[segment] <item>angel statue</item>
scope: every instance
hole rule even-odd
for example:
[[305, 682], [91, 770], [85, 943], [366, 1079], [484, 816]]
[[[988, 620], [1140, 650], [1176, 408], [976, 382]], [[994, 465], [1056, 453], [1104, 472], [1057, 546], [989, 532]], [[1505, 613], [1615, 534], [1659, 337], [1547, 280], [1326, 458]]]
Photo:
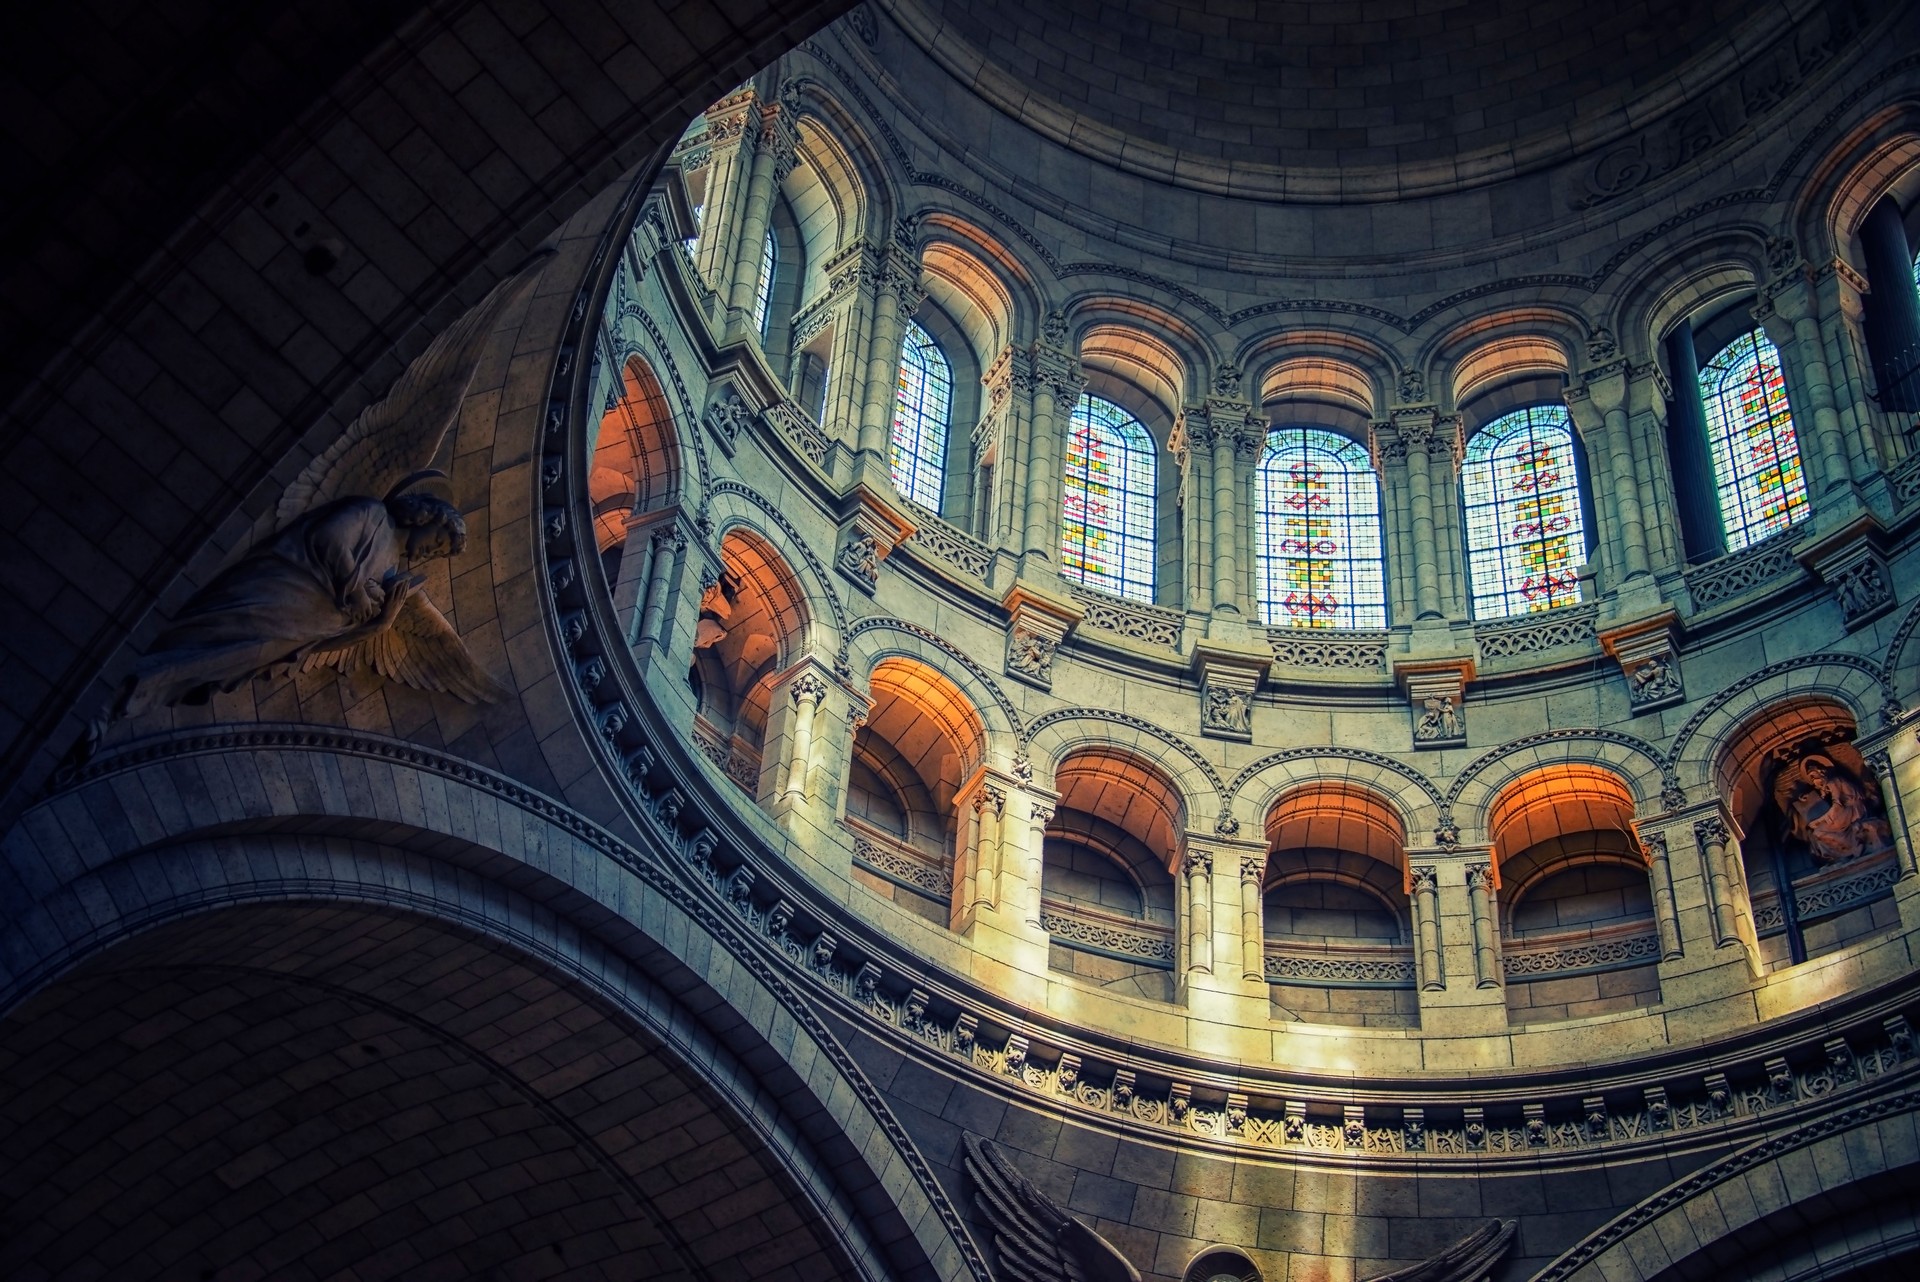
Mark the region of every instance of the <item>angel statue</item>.
[[510, 277], [428, 346], [381, 401], [366, 408], [333, 445], [316, 457], [286, 491], [277, 508], [279, 528], [195, 593], [136, 666], [109, 709], [109, 720], [136, 716], [154, 708], [202, 702], [278, 665], [297, 665], [302, 672], [328, 665], [344, 673], [365, 667], [415, 688], [450, 693], [470, 703], [497, 700], [505, 691], [479, 666], [443, 615], [421, 590], [423, 563], [459, 553], [467, 540], [464, 520], [455, 505], [424, 487], [446, 481], [446, 473], [429, 467], [460, 411], [485, 345], [501, 313], [525, 293], [538, 274], [531, 264]]
[[[1068, 1213], [1017, 1170], [997, 1144], [964, 1134], [966, 1168], [975, 1186], [975, 1206], [992, 1235], [1000, 1282], [1141, 1282], [1141, 1273], [1112, 1244]], [[1492, 1220], [1432, 1259], [1372, 1278], [1368, 1282], [1482, 1282], [1510, 1246], [1517, 1226], [1514, 1220]]]

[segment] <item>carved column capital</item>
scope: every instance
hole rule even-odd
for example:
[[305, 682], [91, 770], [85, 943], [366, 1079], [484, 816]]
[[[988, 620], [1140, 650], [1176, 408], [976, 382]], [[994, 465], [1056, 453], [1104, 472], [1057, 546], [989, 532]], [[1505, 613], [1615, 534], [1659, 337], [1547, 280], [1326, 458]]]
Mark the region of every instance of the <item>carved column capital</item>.
[[816, 705], [824, 698], [827, 692], [827, 685], [815, 674], [810, 672], [801, 674], [789, 684], [789, 693], [795, 708], [800, 707], [804, 703], [812, 703]]
[[1266, 859], [1250, 856], [1245, 856], [1240, 861], [1240, 878], [1243, 883], [1250, 883], [1257, 886], [1263, 881], [1266, 864]]
[[1194, 850], [1187, 853], [1182, 862], [1182, 871], [1190, 877], [1210, 875], [1212, 871], [1212, 856], [1210, 852], [1202, 850]]

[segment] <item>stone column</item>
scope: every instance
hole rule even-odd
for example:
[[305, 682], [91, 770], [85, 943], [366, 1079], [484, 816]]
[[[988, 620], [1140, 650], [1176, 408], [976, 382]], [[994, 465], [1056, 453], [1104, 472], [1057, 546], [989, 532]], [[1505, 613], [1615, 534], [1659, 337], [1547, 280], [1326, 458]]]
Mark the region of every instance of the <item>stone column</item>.
[[876, 284], [872, 332], [867, 361], [864, 404], [856, 446], [863, 453], [877, 455], [890, 462], [891, 429], [897, 402], [901, 351], [905, 322], [918, 308], [925, 295], [918, 284], [918, 266], [909, 247], [897, 244], [891, 247]]
[[752, 155], [727, 299], [729, 340], [754, 332], [752, 315], [760, 283], [762, 246], [768, 231], [775, 190], [793, 168], [797, 153], [797, 137], [789, 114], [778, 101], [760, 106], [757, 146]]
[[1028, 810], [1027, 884], [1026, 904], [1028, 925], [1035, 930], [1042, 929], [1041, 893], [1042, 895], [1045, 829], [1055, 815], [1057, 798], [1048, 798], [1031, 800]]
[[[1723, 816], [1713, 815], [1695, 822], [1693, 829], [1706, 876], [1709, 909], [1716, 947], [1727, 947], [1739, 943], [1736, 911], [1734, 901], [1734, 880], [1730, 870], [1730, 851], [1737, 851], [1732, 832]], [[1783, 887], [1781, 893], [1791, 893], [1791, 887]]]
[[649, 557], [634, 641], [636, 647], [663, 648], [673, 575], [688, 546], [688, 540], [676, 523], [665, 528], [654, 529], [646, 541]]
[[1430, 404], [1394, 407], [1391, 422], [1405, 449], [1410, 538], [1414, 569], [1414, 600], [1416, 620], [1444, 618], [1440, 585], [1439, 536], [1433, 494], [1433, 454], [1438, 427], [1435, 407]]
[[1412, 618], [1416, 610], [1414, 586], [1416, 557], [1409, 518], [1411, 505], [1406, 443], [1390, 419], [1370, 423], [1369, 444], [1373, 464], [1382, 481], [1384, 538], [1387, 562], [1389, 617], [1395, 621]]
[[1234, 479], [1235, 433], [1232, 424], [1215, 419], [1210, 430], [1212, 492], [1212, 608], [1215, 613], [1239, 614], [1235, 536], [1238, 517]]
[[828, 352], [827, 388], [820, 422], [830, 438], [847, 446], [856, 446], [865, 411], [865, 368], [873, 324], [874, 292], [882, 270], [882, 252], [866, 240], [856, 240], [825, 263], [833, 329]]
[[1675, 506], [1686, 562], [1698, 564], [1726, 555], [1725, 533], [1718, 504], [1691, 324], [1683, 321], [1667, 338], [1665, 348], [1672, 376], [1671, 409], [1666, 437], [1667, 455], [1672, 471]]
[[1648, 876], [1663, 961], [1677, 960], [1684, 955], [1672, 881], [1667, 839], [1665, 833], [1653, 832], [1644, 837], [1642, 844], [1648, 863]]
[[1439, 991], [1445, 989], [1445, 974], [1441, 950], [1438, 896], [1437, 869], [1431, 865], [1409, 867], [1408, 886], [1418, 952], [1418, 981], [1423, 991]]
[[983, 780], [972, 796], [970, 804], [976, 818], [977, 832], [976, 855], [972, 863], [974, 870], [971, 910], [999, 908], [1000, 900], [1000, 876], [1004, 859], [1003, 822], [1006, 814], [1007, 796], [1005, 790], [993, 782]]
[[[1022, 573], [1045, 566], [1051, 572], [1060, 539], [1062, 508], [1062, 445], [1073, 409], [1085, 384], [1077, 356], [1064, 346], [1070, 339], [1064, 319], [1056, 314], [1046, 321], [1047, 338], [1029, 348], [1027, 387], [1031, 404], [1029, 461], [1025, 497], [1025, 531]], [[1019, 388], [1019, 371], [1015, 371], [1016, 392]]]
[[1920, 409], [1920, 295], [1913, 276], [1914, 253], [1906, 235], [1898, 203], [1885, 196], [1871, 209], [1859, 232], [1870, 290], [1865, 300], [1867, 335], [1875, 378], [1886, 410], [1911, 412]]
[[1496, 916], [1497, 890], [1494, 864], [1490, 862], [1470, 864], [1465, 868], [1472, 925], [1476, 986], [1483, 989], [1500, 986], [1502, 979], [1498, 950], [1498, 928]]
[[1187, 940], [1185, 964], [1186, 973], [1190, 976], [1198, 974], [1211, 975], [1213, 971], [1212, 918], [1212, 855], [1204, 851], [1189, 851], [1182, 863], [1184, 898], [1181, 924]]
[[724, 288], [731, 283], [737, 230], [746, 187], [759, 132], [748, 123], [757, 116], [757, 96], [751, 85], [715, 103], [706, 111], [709, 158], [695, 261], [701, 280], [711, 288]]
[[1569, 388], [1565, 399], [1576, 425], [1590, 442], [1603, 449], [1608, 461], [1609, 485], [1613, 522], [1620, 542], [1621, 564], [1616, 568], [1621, 582], [1650, 574], [1646, 527], [1640, 501], [1640, 482], [1633, 460], [1627, 408], [1628, 364], [1624, 359], [1616, 359], [1584, 373], [1584, 385]]
[[1813, 288], [1803, 263], [1797, 261], [1767, 286], [1752, 313], [1779, 352], [1797, 424], [1805, 414], [1813, 429], [1810, 443], [1802, 436], [1802, 449], [1816, 474], [1810, 492], [1821, 495], [1844, 492], [1851, 487], [1851, 470], [1830, 371], [1824, 353]]
[[1262, 884], [1266, 860], [1250, 856], [1240, 859], [1240, 904], [1242, 967], [1243, 979], [1264, 983], [1264, 927], [1262, 907]]
[[787, 796], [796, 800], [804, 800], [808, 794], [809, 774], [812, 764], [814, 724], [818, 709], [826, 693], [826, 684], [817, 676], [808, 672], [795, 679], [787, 688], [795, 709], [795, 715], [785, 792]]
[[1673, 481], [1663, 444], [1666, 438], [1666, 413], [1672, 390], [1656, 361], [1629, 367], [1628, 424], [1633, 464], [1639, 480], [1640, 501], [1652, 571], [1656, 575], [1678, 570], [1684, 558], [1674, 522], [1660, 520], [1658, 514], [1675, 510]]

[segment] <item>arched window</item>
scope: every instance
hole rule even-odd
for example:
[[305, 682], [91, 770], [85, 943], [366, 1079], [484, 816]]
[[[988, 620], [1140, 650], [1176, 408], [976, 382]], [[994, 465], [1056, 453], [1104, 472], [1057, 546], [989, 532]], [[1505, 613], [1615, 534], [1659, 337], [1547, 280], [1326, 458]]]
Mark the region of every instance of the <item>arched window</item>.
[[1729, 551], [1739, 550], [1799, 521], [1809, 512], [1806, 483], [1777, 350], [1758, 328], [1734, 340], [1701, 369], [1700, 385], [1720, 507]]
[[1587, 555], [1576, 447], [1566, 407], [1548, 404], [1522, 408], [1499, 417], [1476, 433], [1466, 447], [1462, 482], [1473, 611], [1475, 618], [1489, 619], [1572, 604], [1579, 600], [1578, 570]]
[[761, 270], [754, 312], [755, 328], [764, 341], [766, 336], [777, 263], [777, 253], [774, 233], [770, 228], [764, 240], [761, 255]]
[[903, 343], [891, 445], [891, 471], [894, 484], [905, 498], [937, 513], [940, 509], [951, 411], [953, 381], [951, 364], [935, 342], [917, 323], [908, 322]]
[[1154, 587], [1156, 475], [1153, 439], [1129, 412], [1102, 398], [1083, 393], [1072, 412], [1066, 450], [1061, 548], [1063, 573], [1087, 586], [1151, 603]]
[[1264, 621], [1272, 625], [1326, 628], [1385, 628], [1386, 620], [1379, 486], [1366, 450], [1356, 443], [1328, 430], [1291, 428], [1272, 431], [1259, 467], [1257, 523], [1260, 600]]

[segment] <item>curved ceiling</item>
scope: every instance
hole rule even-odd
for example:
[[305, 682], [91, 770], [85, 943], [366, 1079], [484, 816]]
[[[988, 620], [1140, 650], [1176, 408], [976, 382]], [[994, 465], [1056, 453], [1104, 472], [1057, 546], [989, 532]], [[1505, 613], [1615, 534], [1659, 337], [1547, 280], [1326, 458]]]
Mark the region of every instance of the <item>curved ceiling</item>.
[[1499, 180], [1589, 150], [1699, 98], [1749, 63], [1774, 52], [1774, 40], [1816, 6], [1805, 0], [1756, 5], [1743, 0], [1629, 0], [1616, 6], [1573, 0], [1310, 0], [1286, 4], [1183, 0], [884, 0], [908, 37], [983, 98], [1057, 142], [1130, 171], [1197, 188], [1288, 199], [1366, 199], [1435, 193]]

